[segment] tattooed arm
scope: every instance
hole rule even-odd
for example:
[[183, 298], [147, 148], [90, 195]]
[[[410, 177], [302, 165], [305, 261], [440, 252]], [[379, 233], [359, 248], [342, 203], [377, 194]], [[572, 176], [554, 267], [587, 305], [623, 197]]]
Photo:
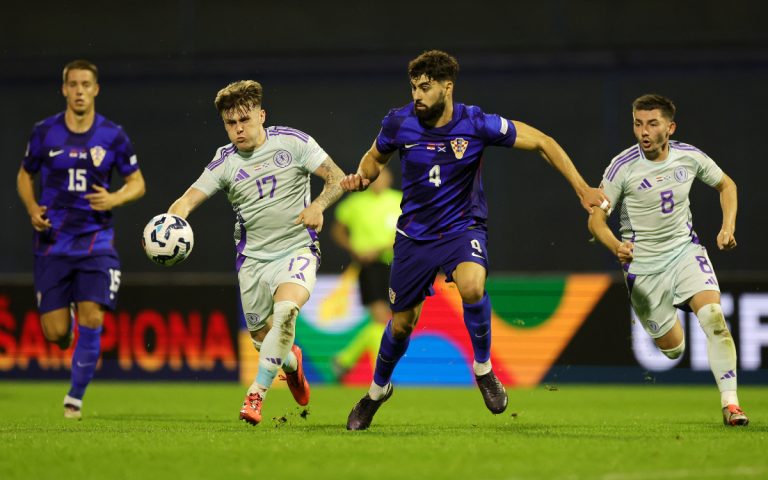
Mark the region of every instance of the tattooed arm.
[[334, 203], [342, 196], [343, 191], [339, 183], [344, 176], [342, 171], [334, 162], [330, 157], [327, 157], [317, 169], [313, 173], [322, 178], [325, 182], [324, 188], [318, 197], [315, 198], [310, 205], [305, 208], [299, 215], [295, 222], [297, 224], [302, 223], [307, 227], [313, 229], [318, 232], [322, 231], [323, 221], [323, 212], [326, 208]]

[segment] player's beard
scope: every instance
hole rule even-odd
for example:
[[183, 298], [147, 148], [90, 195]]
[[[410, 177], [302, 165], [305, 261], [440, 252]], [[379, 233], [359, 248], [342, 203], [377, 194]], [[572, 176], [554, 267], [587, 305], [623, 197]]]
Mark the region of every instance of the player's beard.
[[444, 97], [437, 102], [433, 105], [423, 110], [416, 109], [414, 103], [414, 112], [421, 122], [428, 124], [432, 124], [436, 122], [442, 115], [445, 109], [446, 105]]

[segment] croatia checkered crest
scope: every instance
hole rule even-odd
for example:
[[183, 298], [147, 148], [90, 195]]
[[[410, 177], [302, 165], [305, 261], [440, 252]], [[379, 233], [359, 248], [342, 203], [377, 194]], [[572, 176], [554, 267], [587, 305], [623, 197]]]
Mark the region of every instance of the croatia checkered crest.
[[194, 244], [194, 236], [190, 224], [184, 219], [175, 215], [164, 213], [156, 216], [151, 219], [144, 229], [142, 237], [142, 245], [148, 258], [159, 265], [172, 266], [186, 259], [191, 252]]

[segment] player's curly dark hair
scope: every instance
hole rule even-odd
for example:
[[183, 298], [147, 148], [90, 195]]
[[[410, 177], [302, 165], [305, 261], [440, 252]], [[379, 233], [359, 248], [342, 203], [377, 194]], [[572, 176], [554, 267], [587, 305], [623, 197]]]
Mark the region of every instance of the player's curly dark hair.
[[669, 120], [673, 120], [676, 112], [676, 107], [672, 100], [661, 95], [655, 94], [645, 94], [634, 100], [632, 106], [634, 111], [642, 110], [643, 111], [648, 111], [657, 109], [661, 111], [662, 115]]
[[220, 114], [234, 109], [247, 111], [262, 105], [263, 93], [263, 89], [260, 83], [252, 80], [241, 80], [243, 81], [234, 82], [228, 85], [217, 93], [214, 103], [217, 109]]
[[454, 57], [443, 51], [439, 50], [428, 50], [409, 62], [408, 69], [408, 74], [410, 79], [415, 79], [425, 74], [430, 80], [441, 81], [449, 80], [455, 82], [459, 69], [459, 65], [457, 61]]
[[98, 83], [98, 69], [96, 65], [91, 62], [87, 60], [81, 59], [77, 59], [70, 62], [65, 65], [62, 74], [63, 83], [67, 83], [67, 78], [69, 71], [74, 70], [87, 70], [92, 72], [95, 81]]

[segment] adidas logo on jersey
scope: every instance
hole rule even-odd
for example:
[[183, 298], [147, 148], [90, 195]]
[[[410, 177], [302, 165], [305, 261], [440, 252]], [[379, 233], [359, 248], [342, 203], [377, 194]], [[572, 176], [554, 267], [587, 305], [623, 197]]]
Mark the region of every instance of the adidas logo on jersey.
[[250, 175], [242, 169], [241, 168], [235, 178], [235, 183], [246, 179], [250, 177]]
[[644, 178], [640, 185], [639, 185], [637, 189], [638, 191], [647, 189], [651, 187], [652, 185], [648, 179]]
[[710, 277], [707, 281], [703, 282], [706, 284], [711, 285], [718, 285], [717, 281], [716, 281], [715, 277]]

